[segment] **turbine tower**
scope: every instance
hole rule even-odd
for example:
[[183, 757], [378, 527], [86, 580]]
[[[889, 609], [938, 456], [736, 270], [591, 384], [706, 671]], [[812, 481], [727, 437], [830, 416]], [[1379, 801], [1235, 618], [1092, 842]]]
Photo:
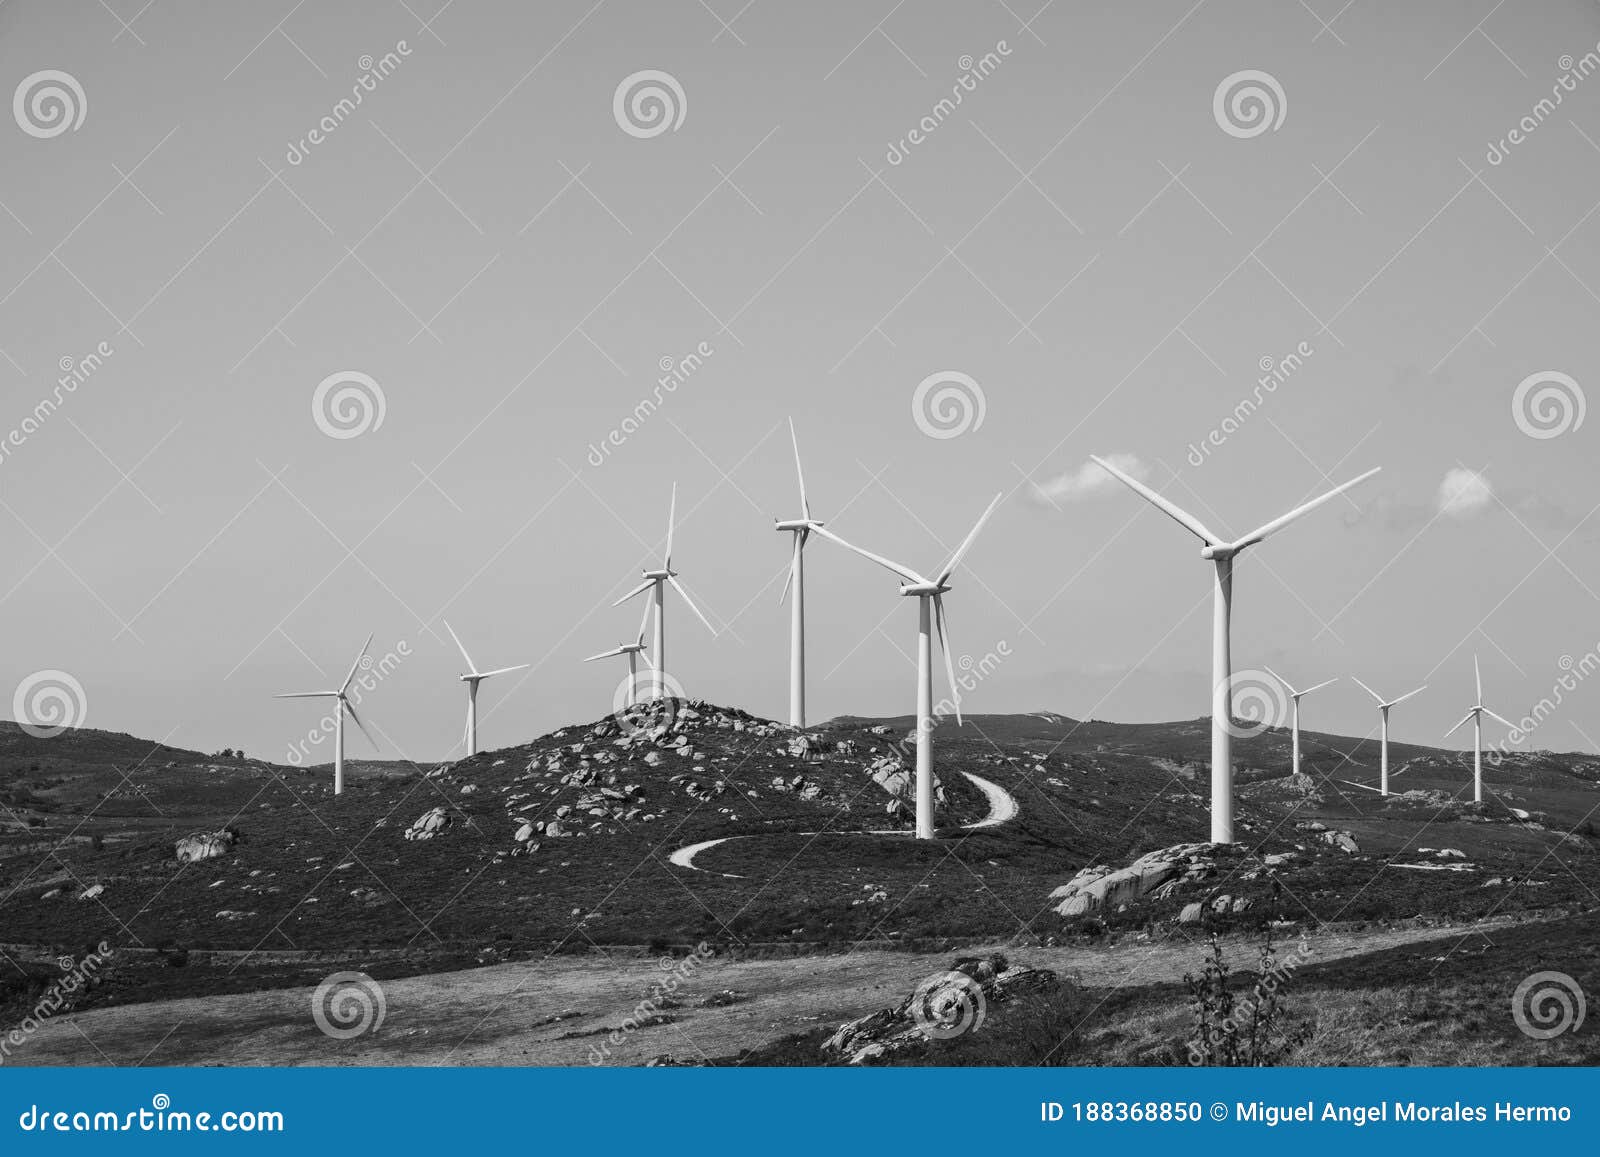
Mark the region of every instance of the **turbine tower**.
[[1298, 691], [1285, 679], [1267, 666], [1266, 671], [1290, 692], [1292, 703], [1292, 759], [1293, 773], [1298, 775], [1301, 767], [1301, 752], [1299, 719], [1301, 698], [1327, 686], [1337, 681], [1337, 677], [1325, 681], [1303, 690]]
[[812, 519], [806, 492], [794, 424], [791, 417], [789, 424], [799, 487], [802, 516], [796, 519], [775, 520], [775, 531], [792, 533], [792, 549], [789, 573], [779, 600], [781, 604], [792, 588], [790, 636], [790, 699], [789, 722], [792, 727], [805, 728], [804, 571], [804, 548], [812, 530], [821, 528], [823, 523]]
[[334, 795], [342, 794], [344, 783], [344, 716], [347, 712], [376, 751], [379, 747], [359, 718], [347, 695], [347, 691], [371, 643], [372, 635], [369, 635], [339, 690], [276, 694], [272, 697], [283, 699], [332, 697], [336, 699], [334, 775]]
[[475, 664], [458, 637], [446, 620], [444, 625], [466, 660], [468, 671], [458, 677], [467, 684], [468, 693], [465, 732], [465, 753], [468, 758], [477, 754], [477, 721], [476, 698], [481, 681], [486, 678], [528, 668], [530, 664], [524, 664], [482, 672], [478, 671]]
[[950, 650], [943, 596], [950, 588], [949, 579], [1004, 495], [998, 493], [967, 536], [934, 579], [926, 578], [910, 568], [851, 544], [819, 524], [813, 526], [817, 533], [890, 570], [903, 580], [899, 590], [901, 596], [917, 598], [919, 602], [918, 659], [917, 684], [916, 839], [930, 839], [934, 836], [933, 773], [931, 738], [932, 725], [931, 620], [935, 624], [945, 664], [958, 725], [962, 724], [959, 692]]
[[1390, 708], [1412, 697], [1426, 689], [1426, 684], [1395, 699], [1386, 701], [1375, 691], [1353, 675], [1353, 680], [1373, 697], [1379, 707], [1381, 716], [1380, 795], [1389, 796], [1388, 728]]
[[675, 506], [676, 486], [674, 482], [669, 507], [669, 519], [664, 560], [660, 569], [642, 571], [645, 581], [622, 596], [612, 606], [617, 606], [648, 590], [652, 592], [651, 604], [654, 612], [654, 636], [653, 640], [654, 666], [659, 676], [652, 698], [661, 699], [667, 697], [666, 679], [669, 671], [665, 657], [665, 628], [664, 624], [665, 588], [669, 583], [688, 607], [713, 635], [717, 634], [716, 630], [695, 605], [671, 568], [673, 535], [675, 524]]
[[651, 607], [647, 602], [635, 643], [623, 644], [609, 650], [587, 657], [582, 661], [587, 662], [623, 655], [628, 657], [628, 674], [624, 706], [630, 708], [638, 704], [638, 675], [637, 666], [638, 658], [642, 655], [647, 665], [654, 667], [646, 650], [644, 641]]
[[1482, 764], [1481, 715], [1486, 714], [1514, 730], [1517, 726], [1483, 705], [1481, 674], [1476, 654], [1474, 662], [1476, 689], [1476, 702], [1463, 718], [1446, 733], [1445, 738], [1452, 734], [1470, 719], [1473, 723], [1474, 737], [1474, 803], [1482, 803]]
[[1377, 467], [1267, 523], [1236, 541], [1228, 542], [1205, 527], [1199, 520], [1108, 462], [1091, 455], [1091, 459], [1202, 540], [1201, 557], [1214, 563], [1212, 736], [1211, 749], [1212, 774], [1211, 839], [1213, 843], [1233, 843], [1233, 773], [1231, 761], [1232, 678], [1230, 644], [1233, 560], [1238, 554], [1380, 471]]

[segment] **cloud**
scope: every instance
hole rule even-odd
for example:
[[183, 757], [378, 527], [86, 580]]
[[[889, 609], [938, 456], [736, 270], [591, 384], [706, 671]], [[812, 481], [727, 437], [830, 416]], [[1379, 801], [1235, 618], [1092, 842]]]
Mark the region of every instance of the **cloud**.
[[1481, 473], [1466, 468], [1454, 468], [1447, 471], [1438, 488], [1437, 506], [1438, 512], [1459, 519], [1468, 519], [1476, 516], [1489, 507], [1494, 498], [1494, 491], [1488, 479]]
[[[1030, 498], [1041, 504], [1054, 505], [1062, 501], [1077, 501], [1117, 489], [1121, 483], [1091, 460], [1073, 470], [1030, 484]], [[1149, 469], [1137, 456], [1130, 454], [1108, 454], [1103, 456], [1105, 460], [1136, 479], [1143, 481], [1149, 475]]]

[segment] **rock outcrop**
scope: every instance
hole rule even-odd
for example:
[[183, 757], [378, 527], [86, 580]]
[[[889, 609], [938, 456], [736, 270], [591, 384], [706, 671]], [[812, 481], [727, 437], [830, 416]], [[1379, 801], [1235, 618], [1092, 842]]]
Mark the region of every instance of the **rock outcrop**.
[[862, 1064], [920, 1048], [933, 1039], [944, 1039], [980, 1029], [989, 1005], [1001, 1003], [1021, 993], [1042, 991], [1056, 984], [1054, 971], [1011, 966], [1002, 954], [956, 959], [948, 972], [928, 978], [897, 1006], [885, 1008], [844, 1024], [822, 1044], [822, 1051], [847, 1064]]

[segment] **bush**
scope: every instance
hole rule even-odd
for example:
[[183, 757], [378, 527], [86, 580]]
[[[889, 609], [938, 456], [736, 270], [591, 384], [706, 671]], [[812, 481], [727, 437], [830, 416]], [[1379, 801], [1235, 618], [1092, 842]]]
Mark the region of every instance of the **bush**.
[[1190, 995], [1194, 1021], [1194, 1033], [1184, 1046], [1190, 1064], [1198, 1066], [1253, 1067], [1281, 1064], [1310, 1039], [1314, 1030], [1309, 1024], [1288, 1032], [1280, 1022], [1287, 1012], [1277, 993], [1286, 975], [1286, 965], [1278, 960], [1270, 920], [1264, 928], [1257, 975], [1245, 999], [1236, 999], [1217, 933], [1211, 935], [1210, 948], [1198, 977], [1187, 973], [1183, 979]]

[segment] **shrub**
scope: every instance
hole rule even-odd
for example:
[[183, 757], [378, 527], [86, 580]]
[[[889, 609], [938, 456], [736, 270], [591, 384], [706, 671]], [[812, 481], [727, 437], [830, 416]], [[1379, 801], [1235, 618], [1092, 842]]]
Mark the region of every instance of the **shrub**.
[[1287, 967], [1278, 959], [1270, 921], [1265, 924], [1256, 977], [1244, 999], [1236, 998], [1218, 935], [1213, 931], [1199, 977], [1187, 973], [1183, 979], [1189, 992], [1194, 1019], [1194, 1032], [1186, 1047], [1189, 1063], [1198, 1066], [1254, 1067], [1280, 1064], [1311, 1039], [1314, 1029], [1309, 1023], [1291, 1031], [1280, 1023], [1287, 1011], [1277, 995]]

